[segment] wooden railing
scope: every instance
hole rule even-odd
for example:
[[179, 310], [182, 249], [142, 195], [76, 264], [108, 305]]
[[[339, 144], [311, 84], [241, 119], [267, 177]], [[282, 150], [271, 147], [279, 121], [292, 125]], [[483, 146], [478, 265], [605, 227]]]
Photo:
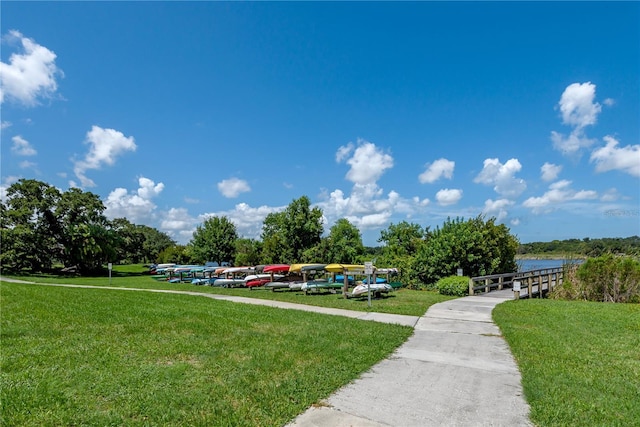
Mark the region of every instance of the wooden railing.
[[556, 267], [526, 271], [474, 277], [470, 278], [469, 283], [469, 295], [474, 295], [482, 293], [487, 293], [496, 290], [501, 290], [507, 288], [513, 289], [515, 299], [524, 298], [530, 298], [536, 296], [541, 297], [552, 290], [556, 286], [562, 284], [563, 279], [564, 267]]

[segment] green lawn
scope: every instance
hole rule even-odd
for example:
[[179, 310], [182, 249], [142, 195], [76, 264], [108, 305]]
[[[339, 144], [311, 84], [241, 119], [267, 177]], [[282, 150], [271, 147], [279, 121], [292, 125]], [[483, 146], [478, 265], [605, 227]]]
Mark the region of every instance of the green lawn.
[[0, 286], [1, 331], [0, 379], [1, 425], [42, 426], [78, 425], [249, 426], [282, 426], [311, 405], [325, 398], [387, 356], [410, 336], [412, 328], [299, 311], [233, 303], [184, 295], [36, 286], [2, 282]]
[[493, 312], [494, 319], [501, 329], [516, 359], [521, 372], [525, 395], [531, 407], [531, 419], [537, 426], [640, 426], [640, 305], [558, 301], [533, 299], [510, 302], [498, 305]]
[[107, 274], [103, 277], [65, 277], [46, 275], [14, 276], [9, 277], [43, 283], [58, 283], [122, 287], [146, 289], [165, 289], [239, 296], [276, 300], [318, 306], [363, 311], [370, 311], [417, 316], [423, 315], [431, 305], [454, 298], [455, 297], [441, 295], [436, 292], [404, 289], [390, 293], [382, 298], [373, 300], [371, 309], [366, 298], [354, 299], [346, 299], [340, 294], [330, 294], [306, 295], [302, 292], [290, 291], [272, 291], [259, 288], [252, 290], [244, 288], [229, 289], [209, 286], [198, 286], [187, 283], [169, 283], [165, 281], [157, 281], [147, 274], [142, 274], [143, 267], [139, 265], [132, 266], [114, 266], [111, 281]]
[[[112, 425], [282, 425], [311, 404], [317, 402], [391, 352], [409, 336], [412, 329], [317, 314], [229, 303], [190, 296], [119, 292], [102, 290], [34, 287], [2, 283], [2, 345], [1, 374], [2, 425]], [[573, 302], [534, 299], [507, 302], [496, 307], [493, 316], [510, 346], [521, 371], [526, 398], [531, 406], [531, 420], [539, 426], [640, 426], [640, 305]], [[346, 300], [340, 295], [305, 295], [301, 292], [272, 292], [263, 290], [227, 289], [161, 282], [140, 274], [140, 266], [115, 270], [110, 286], [154, 289], [172, 289], [274, 299], [321, 306], [416, 315], [422, 315], [430, 305], [449, 298], [431, 292], [402, 290], [377, 301], [370, 310], [366, 300]], [[24, 279], [41, 282], [109, 286], [109, 278], [68, 278], [33, 276]]]

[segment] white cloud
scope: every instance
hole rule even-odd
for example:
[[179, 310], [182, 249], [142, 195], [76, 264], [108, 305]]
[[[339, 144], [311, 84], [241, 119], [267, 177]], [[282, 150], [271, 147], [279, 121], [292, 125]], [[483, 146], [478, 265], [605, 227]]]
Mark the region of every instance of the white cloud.
[[590, 82], [580, 84], [576, 83], [569, 85], [564, 91], [558, 104], [562, 117], [562, 123], [574, 127], [568, 138], [561, 134], [552, 130], [551, 137], [555, 148], [565, 154], [577, 154], [582, 148], [589, 147], [595, 142], [591, 139], [587, 138], [584, 133], [584, 127], [597, 123], [597, 118], [603, 107], [598, 103], [594, 102], [596, 86]]
[[574, 201], [595, 199], [598, 197], [597, 192], [590, 190], [584, 190], [576, 191], [570, 188], [572, 181], [564, 180], [563, 180], [550, 184], [549, 189], [542, 197], [531, 197], [523, 202], [523, 206], [531, 209], [535, 213], [539, 213], [551, 210], [553, 206], [562, 204], [566, 202]]
[[[336, 155], [336, 159], [339, 163], [345, 160], [351, 167], [347, 173], [346, 178], [356, 184], [365, 185], [376, 183], [386, 169], [392, 168], [394, 163], [392, 156], [385, 153], [372, 143], [362, 139], [358, 139], [358, 146], [354, 149], [351, 143], [346, 146], [340, 147]], [[353, 152], [352, 157], [348, 157]]]
[[166, 232], [170, 236], [180, 243], [185, 244], [190, 241], [195, 230], [198, 221], [189, 214], [186, 208], [171, 208], [170, 210], [164, 213], [160, 225], [160, 231]]
[[56, 54], [45, 47], [38, 44], [33, 40], [25, 37], [18, 31], [13, 30], [3, 39], [9, 43], [20, 42], [22, 49], [22, 53], [13, 53], [9, 58], [9, 63], [0, 62], [0, 103], [4, 103], [5, 99], [12, 99], [26, 106], [32, 106], [37, 104], [37, 99], [51, 97], [57, 90], [56, 75], [62, 75], [61, 70], [55, 65]]
[[357, 228], [361, 230], [378, 228], [389, 225], [391, 217], [391, 212], [379, 212], [381, 213], [376, 213], [364, 215], [359, 217], [357, 216], [347, 216], [346, 219]]
[[494, 190], [498, 193], [505, 197], [516, 197], [522, 193], [526, 188], [525, 180], [515, 177], [515, 174], [519, 172], [522, 167], [520, 163], [517, 159], [511, 159], [502, 165], [497, 157], [492, 159], [485, 159], [483, 169], [474, 180], [474, 182], [489, 185], [494, 185]]
[[320, 196], [321, 201], [316, 204], [324, 212], [326, 228], [329, 228], [337, 219], [345, 218], [362, 231], [388, 225], [390, 218], [395, 214], [403, 214], [408, 217], [421, 210], [429, 203], [428, 199], [421, 200], [418, 196], [408, 200], [403, 198], [394, 190], [385, 195], [382, 189], [375, 184], [362, 185], [356, 184], [348, 196], [339, 188], [329, 193], [324, 193]]
[[615, 100], [611, 98], [606, 98], [603, 102], [603, 104], [609, 107], [615, 105]]
[[160, 194], [164, 188], [164, 184], [162, 183], [155, 184], [153, 180], [143, 177], [139, 177], [139, 183], [140, 187], [137, 191], [138, 196], [143, 199], [148, 200]]
[[0, 124], [0, 130], [3, 130], [8, 128], [12, 126], [12, 123], [8, 121], [1, 121]]
[[556, 180], [558, 176], [562, 169], [562, 166], [549, 163], [545, 162], [541, 169], [541, 176], [542, 180], [547, 181], [551, 181]]
[[603, 137], [607, 145], [596, 149], [591, 153], [590, 162], [595, 163], [595, 172], [605, 172], [613, 170], [618, 170], [640, 178], [640, 145], [628, 145], [624, 147], [618, 148], [619, 141], [610, 136]]
[[226, 217], [234, 224], [239, 235], [244, 237], [257, 239], [260, 237], [264, 220], [268, 214], [282, 211], [287, 207], [274, 207], [266, 206], [252, 207], [245, 203], [239, 203], [232, 210], [217, 212], [206, 213], [199, 216], [199, 222], [201, 223], [214, 216], [221, 217]]
[[600, 200], [604, 202], [612, 202], [617, 200], [621, 197], [617, 189], [613, 188], [612, 188], [608, 190], [601, 196]]
[[137, 147], [133, 137], [125, 137], [124, 134], [113, 129], [105, 129], [94, 125], [91, 130], [87, 133], [85, 143], [90, 145], [89, 151], [84, 160], [76, 161], [74, 167], [74, 171], [76, 175], [80, 180], [82, 185], [86, 187], [94, 187], [95, 183], [85, 175], [86, 171], [92, 169], [100, 169], [103, 164], [109, 165], [113, 165], [117, 157], [121, 154], [127, 151], [135, 151]]
[[425, 165], [426, 169], [423, 173], [419, 175], [419, 179], [420, 183], [432, 183], [441, 178], [442, 177], [449, 179], [452, 178], [455, 165], [455, 162], [442, 158], [437, 160], [430, 164]]
[[104, 203], [106, 208], [105, 215], [110, 218], [118, 218], [125, 217], [134, 224], [144, 223], [148, 223], [154, 218], [156, 206], [151, 200], [160, 194], [164, 188], [164, 183], [155, 184], [153, 180], [143, 177], [138, 178], [139, 188], [134, 192], [129, 193], [125, 188], [117, 188], [111, 191]]
[[462, 198], [462, 190], [458, 189], [442, 189], [436, 193], [435, 197], [438, 203], [442, 206], [447, 206], [455, 204]]
[[425, 199], [420, 200], [420, 198], [416, 196], [412, 198], [413, 203], [418, 206], [427, 206], [430, 202], [430, 200], [425, 198]]
[[21, 169], [34, 168], [38, 165], [37, 164], [33, 162], [27, 161], [22, 161], [18, 164]]
[[21, 179], [21, 177], [17, 176], [7, 176], [2, 179], [2, 183], [0, 185], [0, 201], [5, 202], [6, 202], [8, 188], [14, 183], [15, 183]]
[[559, 102], [559, 106], [562, 116], [563, 123], [578, 128], [582, 128], [596, 123], [598, 114], [600, 113], [602, 108], [600, 104], [594, 102], [596, 86], [590, 82], [581, 84], [574, 83], [568, 86], [563, 93]]
[[575, 129], [569, 136], [553, 131], [551, 133], [551, 138], [554, 148], [566, 155], [573, 155], [578, 154], [584, 148], [588, 148], [594, 144], [596, 141], [585, 136], [582, 129]]
[[485, 201], [485, 204], [483, 209], [483, 213], [492, 216], [496, 217], [496, 221], [501, 221], [507, 217], [508, 213], [506, 208], [513, 205], [514, 203], [513, 201], [506, 199], [501, 199], [495, 200], [489, 199]]
[[30, 144], [30, 143], [21, 136], [17, 135], [12, 138], [13, 145], [12, 143], [11, 151], [18, 155], [23, 156], [33, 156], [37, 154], [37, 152]]
[[225, 197], [230, 198], [234, 198], [238, 197], [242, 193], [251, 191], [251, 189], [247, 182], [243, 180], [236, 178], [231, 178], [222, 181], [217, 184], [218, 189]]
[[173, 232], [177, 231], [181, 231], [187, 229], [195, 229], [195, 224], [196, 220], [191, 216], [189, 214], [186, 208], [172, 208], [165, 213], [161, 222], [161, 229], [164, 230]]
[[354, 148], [354, 144], [350, 142], [350, 143], [344, 146], [339, 147], [339, 148], [336, 153], [336, 162], [339, 163], [343, 161], [345, 159], [350, 155]]

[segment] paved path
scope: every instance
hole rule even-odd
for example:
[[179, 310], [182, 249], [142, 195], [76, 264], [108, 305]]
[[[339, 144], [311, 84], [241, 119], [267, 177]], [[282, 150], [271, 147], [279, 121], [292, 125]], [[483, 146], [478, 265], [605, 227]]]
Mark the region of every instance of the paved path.
[[491, 317], [491, 312], [498, 303], [514, 298], [509, 290], [492, 293], [487, 296], [470, 296], [433, 305], [417, 322], [414, 335], [389, 358], [379, 363], [357, 380], [339, 390], [327, 399], [326, 406], [312, 407], [287, 426], [289, 427], [370, 427], [393, 426], [401, 427], [454, 426], [531, 426], [528, 416], [529, 408], [523, 397], [520, 374], [508, 347]]
[[327, 399], [323, 406], [310, 408], [285, 427], [355, 427], [502, 426], [531, 426], [528, 417], [529, 407], [523, 397], [520, 373], [506, 343], [492, 320], [491, 312], [497, 304], [513, 298], [511, 290], [491, 292], [485, 296], [472, 296], [434, 304], [422, 317], [361, 312], [310, 306], [276, 301], [202, 293], [198, 292], [59, 284], [58, 286], [184, 294], [200, 296], [243, 303], [266, 305], [274, 307], [303, 310], [380, 322], [397, 323], [414, 327], [414, 334], [387, 359], [382, 361], [355, 381], [339, 390]]

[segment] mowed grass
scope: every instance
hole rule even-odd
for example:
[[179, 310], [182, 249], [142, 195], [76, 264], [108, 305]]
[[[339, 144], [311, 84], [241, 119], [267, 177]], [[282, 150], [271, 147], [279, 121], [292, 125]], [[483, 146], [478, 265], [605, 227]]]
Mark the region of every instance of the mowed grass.
[[533, 299], [510, 302], [498, 305], [493, 312], [494, 319], [501, 329], [516, 359], [522, 375], [523, 387], [527, 400], [531, 406], [531, 419], [537, 426], [640, 426], [640, 304], [615, 304], [542, 300]]
[[367, 298], [345, 299], [342, 294], [333, 294], [329, 293], [305, 295], [302, 291], [273, 291], [261, 288], [251, 290], [246, 288], [236, 288], [232, 289], [208, 286], [198, 286], [187, 283], [169, 283], [165, 281], [157, 281], [147, 274], [143, 274], [144, 268], [140, 265], [130, 265], [128, 266], [114, 266], [111, 279], [106, 275], [102, 277], [62, 277], [47, 275], [13, 276], [9, 277], [42, 283], [57, 283], [100, 286], [107, 286], [146, 289], [163, 289], [240, 296], [282, 301], [317, 306], [362, 311], [372, 311], [376, 312], [417, 316], [422, 316], [432, 304], [455, 298], [450, 296], [441, 295], [436, 292], [403, 289], [389, 293], [381, 298], [372, 300], [372, 307], [369, 307]]
[[387, 356], [410, 336], [412, 328], [306, 312], [224, 302], [196, 296], [28, 285], [2, 282], [0, 286], [1, 304], [1, 344], [0, 371], [1, 425], [42, 426], [78, 425], [249, 426], [276, 426], [285, 424], [312, 404], [319, 402]]

